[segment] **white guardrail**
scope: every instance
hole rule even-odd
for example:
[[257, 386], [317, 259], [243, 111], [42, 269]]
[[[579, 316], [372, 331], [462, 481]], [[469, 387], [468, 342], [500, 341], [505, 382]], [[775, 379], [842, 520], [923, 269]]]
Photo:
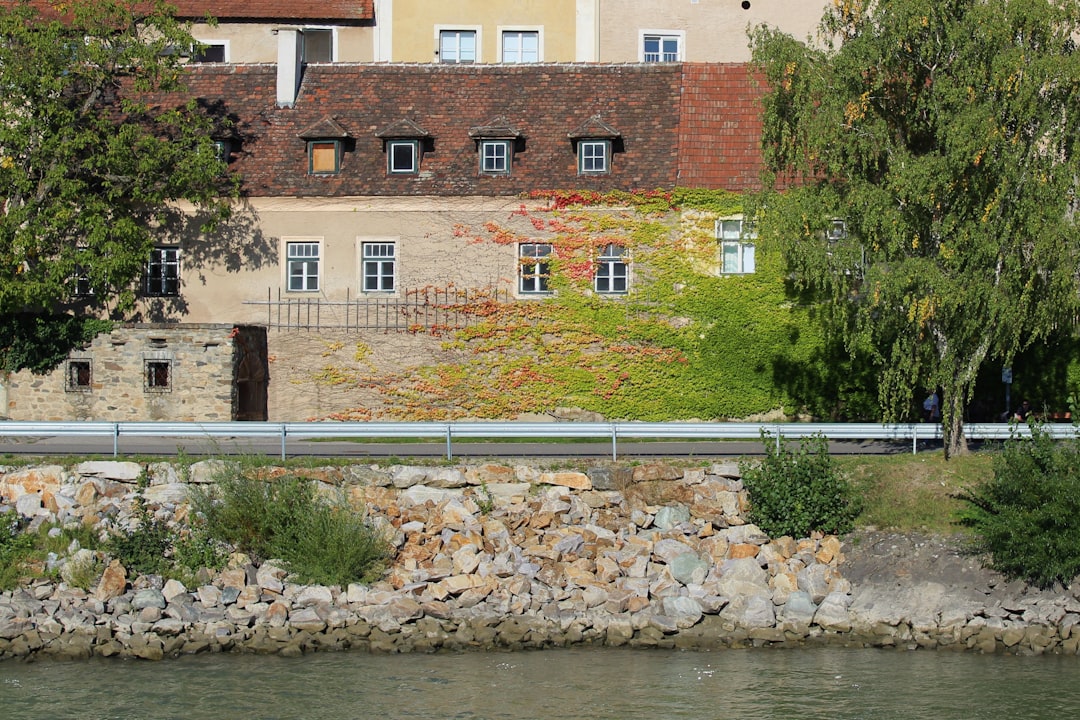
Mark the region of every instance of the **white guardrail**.
[[[180, 423], [158, 422], [35, 422], [0, 421], [0, 438], [42, 438], [57, 437], [112, 438], [113, 456], [119, 455], [119, 442], [122, 437], [195, 438], [206, 440], [279, 439], [281, 458], [286, 458], [288, 439], [392, 439], [396, 438], [437, 439], [445, 442], [447, 459], [452, 459], [454, 439], [545, 439], [549, 440], [590, 438], [610, 440], [612, 460], [618, 458], [619, 440], [760, 440], [763, 432], [777, 441], [820, 435], [829, 440], [880, 440], [911, 443], [912, 452], [917, 453], [919, 441], [942, 440], [941, 425], [928, 423], [890, 424], [859, 423], [617, 422], [321, 422], [295, 423], [259, 422]], [[1026, 425], [996, 423], [992, 424], [965, 424], [965, 437], [975, 440], [997, 440], [1030, 436], [1032, 430]], [[1048, 424], [1042, 427], [1056, 439], [1076, 437], [1077, 427], [1071, 424]]]

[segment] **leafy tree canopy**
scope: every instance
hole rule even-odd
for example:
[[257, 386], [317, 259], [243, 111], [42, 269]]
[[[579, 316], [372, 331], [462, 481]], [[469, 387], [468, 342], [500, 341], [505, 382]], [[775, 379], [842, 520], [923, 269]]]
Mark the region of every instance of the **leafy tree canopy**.
[[887, 417], [900, 420], [911, 407], [913, 394], [941, 386], [947, 455], [964, 450], [962, 416], [981, 362], [994, 359], [1007, 363], [1015, 353], [1071, 321], [1077, 302], [1078, 233], [1074, 217], [1080, 167], [1080, 57], [1072, 37], [1080, 16], [1074, 0], [838, 0], [824, 15], [817, 44], [804, 43], [763, 26], [752, 32], [753, 57], [769, 83], [764, 105], [763, 149], [773, 177], [795, 189], [765, 192], [757, 201], [760, 243], [781, 247], [799, 286], [825, 300], [852, 353], [868, 353], [881, 368], [880, 400]]
[[[182, 90], [183, 68], [178, 48], [190, 48], [195, 41], [167, 4], [158, 0], [74, 0], [56, 4], [18, 0], [0, 4], [0, 211], [0, 317], [32, 314], [47, 322], [64, 319], [55, 312], [73, 309], [121, 317], [134, 306], [136, 287], [153, 244], [170, 238], [189, 217], [175, 204], [183, 199], [198, 206], [202, 218], [223, 219], [232, 186], [214, 145], [215, 123], [194, 101], [179, 105], [159, 102], [162, 94]], [[94, 303], [71, 304], [76, 276]]]

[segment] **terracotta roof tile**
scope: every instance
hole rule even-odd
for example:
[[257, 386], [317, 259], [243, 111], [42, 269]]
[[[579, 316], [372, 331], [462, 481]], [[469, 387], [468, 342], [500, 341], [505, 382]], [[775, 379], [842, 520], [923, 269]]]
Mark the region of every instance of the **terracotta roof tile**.
[[357, 21], [374, 19], [374, 0], [331, 0], [300, 2], [284, 0], [246, 0], [239, 2], [232, 0], [172, 0], [171, 4], [176, 7], [178, 16], [197, 19], [209, 15], [218, 19], [260, 19], [284, 21], [319, 20]]

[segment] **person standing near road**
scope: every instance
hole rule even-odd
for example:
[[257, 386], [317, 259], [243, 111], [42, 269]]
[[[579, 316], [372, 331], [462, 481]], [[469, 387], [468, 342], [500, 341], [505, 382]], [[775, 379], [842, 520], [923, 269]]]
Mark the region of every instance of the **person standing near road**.
[[940, 399], [936, 389], [931, 391], [930, 395], [923, 401], [924, 419], [929, 422], [935, 423], [940, 421], [941, 416], [940, 411]]

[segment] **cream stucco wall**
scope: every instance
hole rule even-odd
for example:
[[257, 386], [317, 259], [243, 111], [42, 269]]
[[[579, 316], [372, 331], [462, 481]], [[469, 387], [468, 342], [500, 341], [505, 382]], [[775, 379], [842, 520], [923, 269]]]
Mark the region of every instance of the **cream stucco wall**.
[[[488, 236], [483, 224], [493, 220], [531, 237], [541, 235], [523, 217], [510, 215], [522, 202], [516, 198], [448, 198], [422, 197], [412, 198], [254, 199], [238, 207], [232, 219], [210, 238], [189, 238], [181, 244], [181, 297], [143, 299], [141, 319], [153, 321], [268, 323], [267, 299], [315, 300], [337, 302], [364, 297], [401, 297], [405, 290], [428, 287], [493, 288], [512, 293], [516, 285], [516, 247], [477, 240]], [[396, 291], [392, 293], [361, 293], [361, 246], [362, 242], [394, 242], [396, 253]], [[319, 291], [288, 292], [285, 248], [287, 242], [316, 242], [320, 250]], [[323, 316], [323, 323], [334, 324], [333, 316]], [[321, 312], [336, 312], [324, 306]]]
[[[214, 27], [200, 23], [192, 26], [192, 36], [204, 43], [225, 43], [227, 47], [226, 60], [232, 63], [277, 63], [277, 40], [273, 30], [286, 23], [221, 23]], [[335, 26], [319, 24], [306, 25], [302, 24], [289, 24], [290, 27], [309, 27], [321, 29], [332, 28], [335, 34], [335, 62], [370, 62], [374, 60], [375, 29], [367, 26]]]
[[746, 28], [764, 23], [776, 27], [800, 39], [814, 34], [824, 9], [830, 4], [829, 0], [753, 0], [745, 3], [740, 0], [599, 0], [599, 47], [598, 58], [600, 62], [637, 62], [641, 60], [642, 33], [646, 31], [680, 34], [684, 42], [682, 60], [693, 62], [744, 62], [750, 59]]
[[437, 62], [438, 29], [476, 30], [479, 43], [479, 62], [499, 62], [499, 38], [503, 30], [538, 30], [541, 35], [541, 60], [547, 62], [567, 62], [576, 60], [576, 11], [579, 0], [455, 0], [451, 2], [432, 2], [428, 0], [381, 0], [377, 9], [382, 9], [382, 15], [375, 18], [378, 25], [390, 15], [392, 19], [392, 60], [402, 62]]

